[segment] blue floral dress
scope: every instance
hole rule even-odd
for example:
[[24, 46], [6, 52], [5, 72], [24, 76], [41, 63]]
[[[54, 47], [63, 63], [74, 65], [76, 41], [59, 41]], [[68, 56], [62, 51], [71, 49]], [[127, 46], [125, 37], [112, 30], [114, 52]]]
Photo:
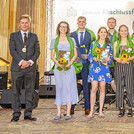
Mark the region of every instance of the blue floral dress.
[[[111, 76], [109, 70], [109, 66], [112, 62], [113, 58], [112, 51], [112, 47], [110, 42], [108, 46], [107, 44], [105, 48], [109, 48], [110, 49], [109, 54], [109, 58], [111, 59], [109, 63], [108, 61], [108, 65], [103, 65], [105, 64], [100, 63], [100, 66], [99, 63], [94, 61], [93, 58], [92, 51], [94, 42], [92, 42], [89, 52], [88, 59], [90, 61], [91, 65], [88, 78], [88, 82], [95, 81], [101, 82], [99, 81], [106, 81], [104, 82], [110, 83], [111, 81]], [[101, 46], [98, 42], [97, 48], [100, 48]]]

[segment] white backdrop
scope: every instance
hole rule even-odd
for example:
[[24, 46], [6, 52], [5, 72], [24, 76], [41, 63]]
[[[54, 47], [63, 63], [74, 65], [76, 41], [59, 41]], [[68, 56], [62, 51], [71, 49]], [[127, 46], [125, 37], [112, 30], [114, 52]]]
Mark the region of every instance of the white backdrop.
[[[129, 0], [131, 1], [125, 0], [53, 0], [53, 12], [52, 29], [51, 27], [52, 33], [52, 38], [54, 38], [56, 34], [56, 30], [57, 24], [61, 21], [67, 21], [70, 25], [71, 32], [76, 30], [77, 28], [77, 18], [80, 16], [85, 16], [87, 19], [87, 23], [86, 27], [94, 31], [94, 32], [97, 36], [97, 32], [100, 26], [104, 26], [107, 27], [107, 19], [110, 17], [115, 17], [117, 21], [117, 25], [116, 28], [118, 31], [118, 27], [122, 24], [126, 24], [128, 27], [131, 35], [132, 31], [132, 21], [134, 21], [134, 0]], [[54, 77], [51, 78], [51, 83], [54, 84], [55, 84], [54, 79]], [[54, 65], [53, 64], [53, 63], [49, 58], [50, 66]], [[49, 50], [50, 41], [48, 47]]]
[[84, 15], [87, 19], [87, 23], [86, 27], [94, 31], [95, 35], [96, 34], [100, 26], [106, 26], [107, 28], [106, 22], [107, 24], [107, 19], [110, 17], [115, 17], [117, 20], [117, 24], [116, 28], [118, 31], [118, 27], [122, 24], [126, 24], [129, 28], [130, 33], [132, 33], [132, 21], [134, 21], [134, 0], [129, 0], [131, 1], [125, 0], [54, 0], [54, 9], [53, 28], [54, 29], [53, 36], [54, 36], [56, 29], [58, 23], [63, 20], [67, 21], [70, 25], [71, 32], [77, 29], [77, 18], [82, 15], [83, 17]]

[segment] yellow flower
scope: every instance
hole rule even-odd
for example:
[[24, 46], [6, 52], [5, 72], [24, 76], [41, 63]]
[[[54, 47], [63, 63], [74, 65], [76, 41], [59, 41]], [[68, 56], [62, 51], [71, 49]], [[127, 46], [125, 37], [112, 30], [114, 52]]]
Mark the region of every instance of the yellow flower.
[[128, 56], [128, 54], [122, 54], [121, 57], [122, 60], [127, 60]]
[[102, 51], [98, 48], [96, 48], [95, 51], [97, 54], [100, 54], [101, 52]]
[[68, 61], [64, 58], [60, 58], [60, 60], [59, 60], [61, 64], [63, 64], [67, 62]]

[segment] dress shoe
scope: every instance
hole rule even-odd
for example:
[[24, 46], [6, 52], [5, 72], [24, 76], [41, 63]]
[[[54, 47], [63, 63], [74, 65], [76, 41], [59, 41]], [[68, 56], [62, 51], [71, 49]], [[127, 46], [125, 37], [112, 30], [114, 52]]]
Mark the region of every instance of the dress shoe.
[[70, 112], [71, 115], [74, 114], [74, 110], [71, 109]]
[[19, 118], [18, 116], [14, 116], [11, 120], [11, 122], [16, 122], [20, 119]]
[[[71, 116], [72, 115], [74, 114], [74, 110], [71, 109], [70, 112]], [[64, 114], [65, 117], [67, 114]]]
[[24, 119], [27, 120], [36, 121], [38, 119], [34, 117], [33, 118], [30, 114], [29, 116], [25, 116]]
[[89, 115], [90, 113], [90, 109], [86, 109], [85, 111], [85, 115]]

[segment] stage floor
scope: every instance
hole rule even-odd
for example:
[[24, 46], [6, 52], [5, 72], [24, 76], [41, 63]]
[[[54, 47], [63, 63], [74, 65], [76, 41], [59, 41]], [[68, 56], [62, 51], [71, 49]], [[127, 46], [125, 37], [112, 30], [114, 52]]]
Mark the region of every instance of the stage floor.
[[97, 114], [93, 119], [89, 119], [85, 116], [84, 112], [83, 105], [79, 104], [76, 107], [75, 113], [70, 120], [65, 120], [63, 115], [66, 111], [66, 107], [64, 105], [62, 108], [62, 117], [61, 119], [57, 121], [53, 119], [57, 112], [56, 107], [54, 103], [54, 98], [46, 99], [47, 98], [43, 98], [39, 100], [39, 103], [37, 108], [33, 110], [33, 117], [37, 117], [37, 121], [25, 121], [23, 118], [24, 109], [22, 109], [22, 114], [19, 121], [17, 122], [10, 122], [10, 121], [12, 117], [12, 109], [10, 108], [2, 108], [0, 105], [0, 134], [134, 134], [134, 116], [128, 118], [126, 113], [124, 117], [120, 118], [118, 116], [118, 110], [115, 106], [115, 103], [114, 103], [110, 105], [108, 104], [104, 105], [108, 108], [104, 110], [105, 116], [104, 118], [99, 118]]

